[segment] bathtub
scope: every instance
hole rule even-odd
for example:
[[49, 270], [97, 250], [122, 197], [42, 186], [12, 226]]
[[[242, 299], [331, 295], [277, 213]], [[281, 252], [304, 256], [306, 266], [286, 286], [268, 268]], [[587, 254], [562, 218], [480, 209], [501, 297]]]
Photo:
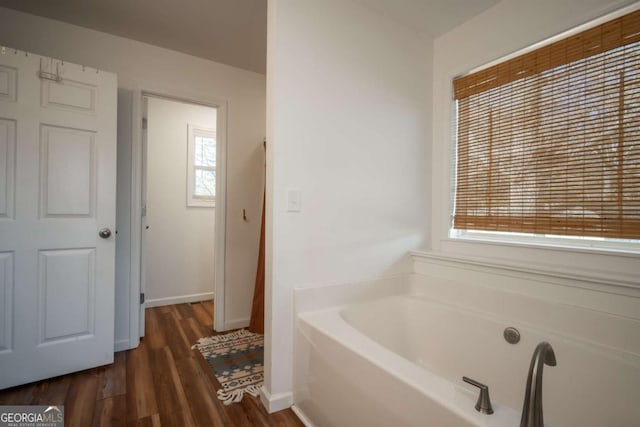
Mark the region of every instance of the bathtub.
[[[298, 301], [294, 339], [294, 408], [310, 426], [475, 426], [518, 427], [531, 354], [539, 341], [549, 341], [554, 348], [558, 363], [556, 367], [544, 366], [543, 392], [545, 421], [547, 426], [620, 427], [640, 426], [640, 360], [635, 352], [612, 347], [620, 332], [632, 340], [638, 339], [638, 323], [616, 318], [603, 319], [601, 314], [542, 301], [533, 301], [522, 296], [488, 289], [475, 289], [464, 294], [478, 304], [465, 304], [464, 297], [448, 300], [439, 288], [452, 292], [456, 285], [437, 279], [413, 275], [373, 286], [376, 290], [359, 299], [353, 289], [348, 304], [340, 304], [339, 299], [319, 309], [311, 309]], [[461, 381], [463, 375], [488, 385], [494, 410], [492, 415], [481, 414], [474, 409], [479, 390]], [[521, 333], [521, 341], [516, 344], [506, 343], [502, 331], [509, 326], [515, 326]], [[615, 334], [594, 331], [588, 326], [605, 321], [607, 327], [618, 328]], [[327, 293], [315, 288], [299, 299], [319, 300]], [[554, 327], [554, 319], [568, 319], [565, 327]], [[534, 318], [539, 305], [543, 314], [539, 321]], [[601, 342], [593, 341], [601, 335]]]

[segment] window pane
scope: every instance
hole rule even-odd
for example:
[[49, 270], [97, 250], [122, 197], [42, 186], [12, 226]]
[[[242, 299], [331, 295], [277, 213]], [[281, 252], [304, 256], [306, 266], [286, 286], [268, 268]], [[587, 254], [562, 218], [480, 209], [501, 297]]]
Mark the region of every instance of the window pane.
[[195, 158], [194, 160], [195, 166], [209, 166], [216, 167], [216, 143], [215, 138], [211, 137], [199, 136], [195, 136]]
[[194, 197], [200, 198], [213, 199], [215, 196], [215, 170], [204, 170], [195, 168], [195, 182]]

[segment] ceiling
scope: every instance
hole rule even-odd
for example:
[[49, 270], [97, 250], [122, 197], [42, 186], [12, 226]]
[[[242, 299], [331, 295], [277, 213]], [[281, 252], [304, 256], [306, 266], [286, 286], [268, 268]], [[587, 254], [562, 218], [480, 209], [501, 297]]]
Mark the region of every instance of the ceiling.
[[267, 0], [0, 0], [0, 6], [50, 18], [178, 51], [264, 74], [266, 67], [266, 18]]
[[363, 4], [367, 5], [381, 13], [386, 15], [421, 33], [433, 36], [438, 36], [443, 34], [501, 1], [502, 0], [356, 0]]
[[[266, 69], [267, 0], [57, 0], [0, 0], [0, 6], [54, 19], [204, 58], [264, 74]], [[444, 33], [501, 0], [354, 0], [421, 33], [436, 36]]]

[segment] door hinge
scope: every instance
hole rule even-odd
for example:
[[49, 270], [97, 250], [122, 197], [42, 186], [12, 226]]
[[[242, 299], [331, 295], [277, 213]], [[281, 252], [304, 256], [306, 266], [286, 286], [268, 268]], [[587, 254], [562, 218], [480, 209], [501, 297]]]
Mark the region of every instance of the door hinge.
[[145, 300], [145, 295], [144, 293], [140, 293], [140, 303], [141, 305], [144, 304]]
[[142, 119], [142, 129], [145, 130], [147, 129], [147, 119], [148, 118], [144, 117]]

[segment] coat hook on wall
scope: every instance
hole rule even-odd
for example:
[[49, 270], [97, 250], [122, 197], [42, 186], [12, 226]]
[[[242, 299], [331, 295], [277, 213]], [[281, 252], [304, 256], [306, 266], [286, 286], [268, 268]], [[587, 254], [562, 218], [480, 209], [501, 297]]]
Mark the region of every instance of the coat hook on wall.
[[246, 214], [246, 209], [243, 209], [242, 213], [243, 215], [243, 219], [245, 222], [249, 222], [248, 221]]

